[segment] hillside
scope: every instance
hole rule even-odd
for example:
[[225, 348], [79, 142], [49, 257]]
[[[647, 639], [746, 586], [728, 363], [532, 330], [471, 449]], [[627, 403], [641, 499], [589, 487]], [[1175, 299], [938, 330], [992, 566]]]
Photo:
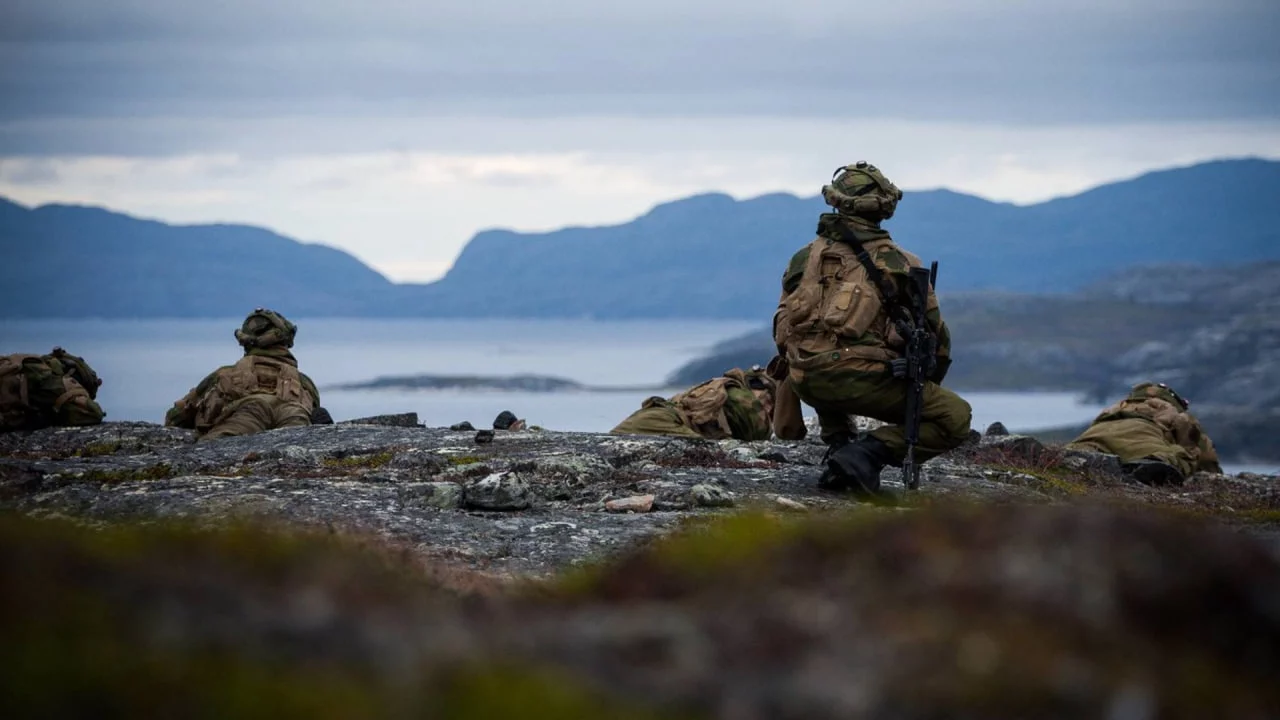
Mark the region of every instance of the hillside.
[[1273, 477], [1196, 475], [1181, 486], [1147, 488], [1123, 477], [1115, 456], [1065, 451], [1015, 437], [988, 437], [927, 463], [919, 491], [904, 492], [897, 469], [885, 470], [886, 497], [874, 504], [814, 486], [825, 447], [816, 441], [751, 443], [532, 431], [506, 432], [480, 445], [469, 431], [356, 423], [286, 429], [196, 443], [189, 431], [133, 422], [0, 435], [0, 658], [0, 703], [11, 717], [459, 718], [810, 720], [865, 718], [1268, 718], [1280, 702], [1280, 500]]
[[328, 316], [379, 314], [394, 287], [387, 279], [343, 251], [322, 245], [304, 244], [264, 229], [238, 225], [173, 226], [88, 207], [52, 205], [31, 209], [0, 199], [0, 239], [7, 260], [0, 265], [0, 317], [221, 317], [241, 315], [259, 304], [293, 315]]
[[[740, 201], [723, 194], [704, 194], [660, 205], [633, 221], [608, 227], [578, 227], [532, 234], [493, 229], [475, 235], [443, 280], [425, 285], [395, 285], [341, 250], [298, 242], [260, 228], [235, 225], [173, 226], [92, 208], [54, 205], [31, 209], [0, 199], [0, 238], [7, 260], [0, 268], [0, 317], [177, 317], [238, 315], [254, 305], [270, 305], [290, 314], [312, 316], [680, 318], [764, 318], [773, 311], [778, 275], [792, 253], [811, 238], [821, 201], [777, 193]], [[1157, 263], [1228, 264], [1280, 258], [1280, 161], [1229, 160], [1158, 172], [1061, 199], [1021, 208], [942, 190], [909, 192], [889, 228], [911, 251], [940, 262], [943, 291], [1069, 292], [1122, 268]]]
[[[632, 222], [611, 227], [574, 228], [536, 235], [494, 230], [476, 235], [444, 279], [420, 291], [435, 312], [455, 314], [628, 318], [637, 317], [768, 317], [776, 304], [778, 277], [792, 253], [812, 238], [816, 217], [825, 207], [819, 199], [776, 194], [740, 201], [713, 193], [661, 205]], [[1229, 264], [1280, 257], [1280, 207], [1273, 199], [1280, 190], [1280, 162], [1235, 159], [1152, 173], [1133, 180], [1107, 185], [1076, 196], [1025, 207], [996, 203], [943, 190], [907, 193], [897, 216], [886, 224], [903, 244], [923, 258], [941, 261], [940, 287], [949, 292], [982, 290], [1033, 293], [1074, 291], [1124, 267], [1162, 263]], [[519, 308], [512, 308], [511, 297], [520, 297]]]
[[[1001, 293], [972, 293], [942, 298], [944, 313], [952, 333], [954, 362], [945, 384], [961, 390], [1076, 390], [1106, 403], [1123, 395], [1133, 384], [1146, 380], [1168, 382], [1192, 402], [1225, 458], [1280, 460], [1280, 446], [1273, 441], [1273, 429], [1280, 414], [1280, 361], [1280, 261], [1219, 268], [1166, 265], [1132, 269], [1098, 282], [1078, 293], [1056, 296]], [[776, 350], [765, 327], [722, 343], [706, 356], [690, 362], [671, 375], [670, 384], [685, 387], [732, 368], [766, 363]]]

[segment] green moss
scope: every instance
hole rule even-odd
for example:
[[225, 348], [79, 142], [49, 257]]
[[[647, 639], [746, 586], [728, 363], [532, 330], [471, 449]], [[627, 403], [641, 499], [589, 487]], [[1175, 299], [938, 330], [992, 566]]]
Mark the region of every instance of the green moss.
[[110, 441], [108, 442], [92, 443], [87, 445], [74, 453], [75, 456], [82, 457], [94, 457], [114, 454], [123, 448], [123, 443], [119, 441]]
[[521, 718], [531, 720], [596, 720], [602, 718], [625, 720], [643, 720], [691, 716], [659, 712], [636, 703], [609, 697], [584, 685], [580, 680], [548, 669], [514, 665], [491, 667], [475, 667], [453, 673], [442, 683], [435, 697], [433, 716], [462, 720], [488, 720], [492, 718]]
[[86, 482], [95, 482], [108, 484], [135, 481], [161, 480], [173, 477], [174, 473], [172, 468], [166, 462], [161, 464], [137, 468], [113, 470], [89, 470], [80, 475], [80, 479]]
[[1242, 517], [1256, 523], [1267, 524], [1273, 523], [1280, 524], [1280, 508], [1262, 508], [1247, 510], [1238, 514]]
[[[1061, 496], [1080, 496], [1089, 492], [1089, 485], [1084, 482], [1080, 476], [1072, 472], [1057, 468], [1034, 468], [1007, 466], [988, 466], [995, 470], [1012, 474], [1014, 482], [1021, 480], [1021, 484], [1049, 494]], [[1034, 478], [1028, 482], [1025, 477]], [[1021, 478], [1017, 476], [1026, 476]]]
[[[885, 513], [873, 507], [861, 506], [819, 517], [809, 516], [786, 516], [755, 510], [726, 515], [688, 519], [677, 532], [653, 540], [629, 560], [637, 565], [634, 576], [651, 576], [675, 579], [679, 584], [702, 581], [709, 573], [733, 573], [771, 563], [770, 555], [797, 542], [820, 546], [829, 544], [832, 538], [847, 534], [850, 528], [884, 518]], [[610, 560], [581, 566], [567, 571], [544, 589], [553, 596], [574, 597], [594, 594], [614, 578], [629, 575], [628, 570], [619, 574], [617, 560]]]
[[483, 458], [476, 456], [448, 456], [447, 461], [450, 465], [457, 466], [474, 464], [482, 462]]
[[[332, 649], [307, 660], [226, 641], [201, 642], [199, 630], [157, 641], [156, 617], [184, 618], [193, 630], [214, 617], [223, 622], [231, 592], [260, 601], [290, 587], [321, 589], [343, 607], [359, 610], [362, 602], [385, 608], [418, 606], [435, 592], [412, 559], [386, 548], [324, 533], [261, 529], [244, 524], [212, 531], [175, 523], [90, 529], [65, 520], [36, 520], [0, 514], [0, 577], [7, 589], [0, 601], [0, 667], [0, 696], [10, 717], [61, 717], [328, 718], [389, 717], [421, 703], [416, 684], [394, 686]], [[181, 600], [183, 612], [173, 616], [174, 600]]]
[[394, 458], [394, 453], [389, 451], [379, 453], [362, 455], [354, 455], [337, 458], [326, 458], [321, 462], [325, 467], [339, 469], [376, 468], [384, 466]]

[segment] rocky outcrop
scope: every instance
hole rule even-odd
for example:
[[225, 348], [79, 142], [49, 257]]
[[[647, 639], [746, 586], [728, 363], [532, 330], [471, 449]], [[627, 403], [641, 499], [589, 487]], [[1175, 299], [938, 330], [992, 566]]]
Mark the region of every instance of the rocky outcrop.
[[[821, 511], [856, 506], [854, 499], [821, 491], [814, 485], [823, 453], [815, 430], [801, 443], [714, 441], [538, 431], [486, 431], [493, 439], [481, 445], [472, 431], [355, 423], [285, 429], [251, 436], [196, 443], [191, 432], [141, 423], [108, 423], [98, 426], [0, 435], [0, 506], [36, 515], [62, 514], [97, 520], [256, 518], [380, 535], [495, 572], [543, 574], [606, 554], [678, 526], [685, 517], [728, 508], [775, 507], [780, 497]], [[987, 436], [982, 442], [924, 465], [922, 490], [898, 501], [922, 505], [942, 497], [1041, 504], [1073, 501], [1082, 495], [1177, 506], [1202, 504], [1204, 513], [1243, 513], [1280, 508], [1272, 482], [1261, 479], [1199, 476], [1178, 493], [1130, 485], [1118, 475], [1118, 463], [1077, 463], [1022, 436]], [[901, 496], [900, 473], [888, 467], [883, 476], [888, 492]], [[612, 512], [623, 499], [652, 496], [650, 503], [631, 502], [626, 513]]]
[[1280, 494], [1275, 477], [1198, 475], [1179, 488], [1150, 488], [1127, 483], [1111, 456], [1069, 452], [1017, 435], [989, 435], [925, 465], [920, 492], [903, 493], [897, 469], [884, 471], [890, 497], [868, 505], [814, 487], [824, 447], [814, 442], [760, 444], [498, 429], [480, 446], [473, 431], [356, 423], [288, 429], [196, 444], [190, 432], [140, 423], [0, 435], [0, 544], [0, 628], [8, 667], [40, 669], [40, 674], [0, 674], [0, 701], [19, 716], [79, 715], [113, 707], [121, 713], [350, 717], [418, 715], [469, 718], [517, 716], [534, 707], [568, 718], [699, 716], [724, 718], [1198, 716], [1262, 717], [1280, 698], [1273, 676], [1280, 671]]
[[417, 561], [411, 545], [320, 532], [301, 535], [251, 527], [209, 530], [161, 524], [88, 530], [61, 522], [0, 519], [0, 632], [9, 673], [0, 677], [0, 698], [14, 717], [94, 716], [107, 708], [122, 716], [419, 717], [478, 718], [542, 716], [560, 718], [772, 718], [1269, 717], [1280, 700], [1280, 562], [1251, 538], [1194, 522], [1112, 508], [985, 505], [903, 513], [871, 511], [815, 520], [810, 512], [779, 520], [762, 513], [740, 516], [625, 553], [614, 562], [532, 587], [503, 587], [483, 577]]

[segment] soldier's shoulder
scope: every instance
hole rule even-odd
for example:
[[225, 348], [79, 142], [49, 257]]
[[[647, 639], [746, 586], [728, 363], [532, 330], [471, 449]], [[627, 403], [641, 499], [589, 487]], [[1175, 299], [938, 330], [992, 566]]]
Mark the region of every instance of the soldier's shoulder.
[[878, 244], [872, 253], [876, 264], [888, 270], [896, 272], [905, 272], [914, 266], [919, 266], [920, 262], [917, 257], [906, 251], [890, 240], [890, 241]]

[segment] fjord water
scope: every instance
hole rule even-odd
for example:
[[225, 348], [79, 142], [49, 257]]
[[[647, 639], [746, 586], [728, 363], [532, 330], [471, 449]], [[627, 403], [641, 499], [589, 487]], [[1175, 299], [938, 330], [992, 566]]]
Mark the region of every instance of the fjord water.
[[[709, 350], [715, 343], [753, 329], [757, 323], [725, 321], [582, 321], [302, 319], [294, 350], [302, 369], [321, 387], [322, 401], [337, 420], [376, 414], [415, 411], [427, 425], [442, 426], [468, 419], [478, 427], [486, 426], [504, 408], [548, 429], [606, 431], [639, 406], [642, 400], [657, 391], [670, 371]], [[232, 335], [240, 319], [204, 320], [69, 320], [0, 322], [0, 353], [25, 352], [44, 353], [56, 344], [85, 357], [104, 379], [99, 398], [111, 420], [161, 421], [167, 408], [216, 366], [232, 363], [242, 354]], [[525, 373], [559, 376], [593, 386], [635, 387], [627, 391], [549, 393], [442, 390], [426, 392], [325, 390], [329, 386], [391, 375], [510, 375]], [[1088, 421], [1100, 408], [1078, 403], [1071, 393], [965, 393], [974, 406], [974, 426], [980, 429], [999, 419], [1012, 429], [1031, 429]]]

